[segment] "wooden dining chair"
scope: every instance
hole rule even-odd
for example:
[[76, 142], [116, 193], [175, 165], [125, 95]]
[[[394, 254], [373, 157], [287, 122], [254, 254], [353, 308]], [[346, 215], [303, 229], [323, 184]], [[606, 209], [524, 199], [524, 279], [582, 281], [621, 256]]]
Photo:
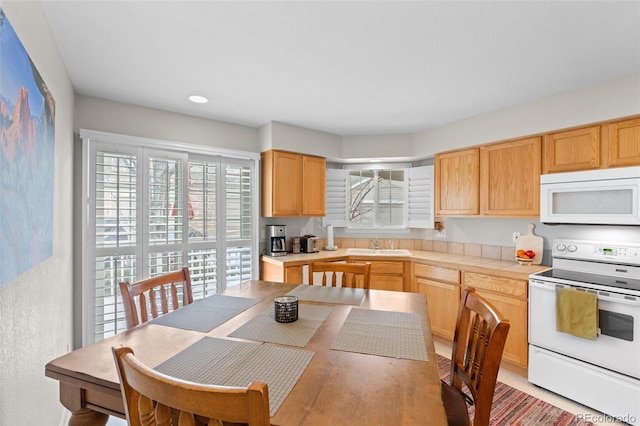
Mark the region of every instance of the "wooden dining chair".
[[[504, 319], [499, 312], [484, 299], [475, 293], [474, 288], [464, 288], [459, 309], [453, 343], [449, 384], [442, 381], [442, 397], [449, 425], [463, 425], [488, 426], [496, 381], [505, 343], [510, 326], [509, 321]], [[469, 417], [467, 403], [475, 405], [475, 411], [472, 424]], [[462, 383], [466, 385], [471, 396], [463, 392]]]
[[[147, 321], [189, 304], [193, 303], [192, 286], [188, 267], [184, 267], [180, 270], [172, 272], [143, 280], [134, 283], [124, 282], [119, 283], [124, 305], [126, 321], [129, 329]], [[178, 289], [182, 285], [182, 302], [178, 296]]]
[[329, 262], [311, 262], [309, 265], [309, 284], [314, 284], [314, 273], [322, 273], [321, 283], [323, 286], [342, 287], [354, 288], [358, 287], [369, 289], [370, 283], [371, 263], [351, 263]]
[[182, 426], [200, 424], [204, 421], [209, 426], [219, 426], [231, 424], [246, 424], [250, 426], [270, 426], [269, 397], [267, 384], [262, 382], [254, 382], [245, 387], [225, 387], [189, 382], [168, 376], [150, 368], [140, 362], [129, 347], [112, 348], [118, 373], [128, 426], [157, 425], [178, 425]]

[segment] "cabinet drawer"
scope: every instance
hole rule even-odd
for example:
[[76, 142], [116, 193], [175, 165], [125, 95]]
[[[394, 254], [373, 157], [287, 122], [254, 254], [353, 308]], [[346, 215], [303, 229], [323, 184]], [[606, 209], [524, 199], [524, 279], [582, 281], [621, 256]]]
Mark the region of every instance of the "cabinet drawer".
[[438, 267], [429, 265], [419, 264], [415, 264], [415, 277], [422, 277], [454, 284], [460, 284], [460, 271], [456, 270]]
[[[460, 284], [454, 284], [437, 281], [421, 278], [417, 278], [417, 283], [420, 289], [426, 287], [424, 286], [429, 286], [448, 290], [453, 291], [460, 288]], [[458, 299], [461, 297], [458, 295]]]
[[389, 276], [379, 275], [377, 276], [372, 276], [370, 283], [370, 288], [376, 290], [384, 290], [399, 291], [403, 291], [404, 283], [403, 277]]
[[398, 274], [402, 275], [404, 271], [404, 266], [403, 262], [394, 262], [376, 261], [371, 263], [371, 275], [378, 274]]
[[464, 273], [464, 286], [472, 287], [506, 295], [522, 298], [527, 298], [527, 281], [517, 280], [474, 273]]

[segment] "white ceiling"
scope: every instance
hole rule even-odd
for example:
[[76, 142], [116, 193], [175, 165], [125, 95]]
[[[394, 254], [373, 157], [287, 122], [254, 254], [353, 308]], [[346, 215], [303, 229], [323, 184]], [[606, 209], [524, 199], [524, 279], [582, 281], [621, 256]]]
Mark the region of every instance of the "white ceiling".
[[[409, 133], [640, 71], [640, 1], [278, 1], [74, 1], [44, 0], [45, 9], [75, 89], [80, 94], [257, 127], [275, 120], [340, 135]], [[201, 106], [186, 100], [191, 93], [207, 96], [211, 101]]]

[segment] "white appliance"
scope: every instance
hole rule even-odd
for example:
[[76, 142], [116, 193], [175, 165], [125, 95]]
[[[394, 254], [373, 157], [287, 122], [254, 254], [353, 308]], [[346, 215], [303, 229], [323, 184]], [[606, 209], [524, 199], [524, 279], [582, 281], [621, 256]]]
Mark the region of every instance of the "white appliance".
[[591, 224], [630, 225], [640, 225], [640, 166], [633, 167], [615, 168], [541, 175], [540, 183], [540, 220], [544, 223], [568, 223]]
[[[577, 240], [555, 240], [553, 244], [553, 269], [530, 275], [529, 284], [529, 361], [528, 380], [532, 383], [590, 407], [629, 424], [640, 425], [640, 244], [620, 243], [607, 243]], [[594, 341], [556, 330], [556, 288], [571, 288], [597, 295], [599, 317], [597, 337]]]

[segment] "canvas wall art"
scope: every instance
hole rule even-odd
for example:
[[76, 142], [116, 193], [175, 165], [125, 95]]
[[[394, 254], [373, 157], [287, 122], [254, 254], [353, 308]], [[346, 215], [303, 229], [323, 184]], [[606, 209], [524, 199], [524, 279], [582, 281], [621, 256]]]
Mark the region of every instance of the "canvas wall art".
[[55, 103], [53, 97], [4, 13], [0, 7], [0, 287], [52, 255], [53, 245], [54, 154], [54, 129]]

